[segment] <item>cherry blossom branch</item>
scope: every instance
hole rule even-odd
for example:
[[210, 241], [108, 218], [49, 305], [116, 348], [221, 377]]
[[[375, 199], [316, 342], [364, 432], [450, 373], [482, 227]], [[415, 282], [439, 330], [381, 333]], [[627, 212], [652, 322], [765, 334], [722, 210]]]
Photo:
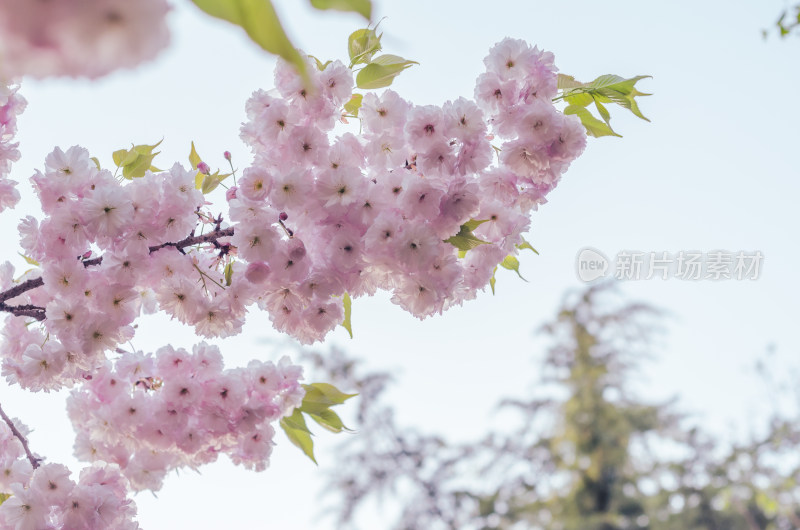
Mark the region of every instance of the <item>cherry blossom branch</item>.
[[0, 304], [0, 311], [9, 312], [16, 316], [25, 316], [34, 318], [36, 320], [41, 321], [45, 319], [45, 308], [29, 304], [16, 306], [10, 306], [6, 304]]
[[11, 288], [1, 293], [0, 294], [0, 304], [5, 305], [5, 301], [16, 297], [28, 291], [43, 285], [44, 283], [41, 277], [38, 278], [30, 279]]
[[0, 405], [0, 415], [10, 429], [12, 433], [21, 443], [29, 461], [34, 469], [38, 468], [41, 459], [34, 456], [29, 449], [28, 443], [25, 437], [16, 427], [13, 422], [5, 413]]
[[204, 235], [190, 236], [176, 243], [167, 242], [157, 246], [149, 247], [149, 252], [151, 253], [166, 247], [172, 246], [181, 251], [185, 248], [204, 243], [211, 243], [216, 246], [218, 243], [217, 239], [224, 237], [229, 237], [234, 235], [234, 228], [232, 227], [222, 229], [218, 227], [215, 230]]
[[40, 276], [39, 278], [30, 279], [6, 291], [0, 293], [0, 311], [10, 312], [16, 316], [28, 316], [40, 321], [44, 320], [45, 316], [45, 309], [41, 307], [28, 304], [15, 306], [11, 306], [5, 303], [6, 300], [12, 299], [28, 291], [39, 287], [44, 284], [43, 280]]
[[[0, 312], [9, 312], [16, 316], [28, 316], [40, 321], [45, 320], [45, 308], [29, 304], [19, 305], [9, 305], [5, 302], [29, 291], [44, 285], [44, 280], [40, 277], [27, 280], [7, 290], [0, 293]], [[183, 254], [185, 248], [206, 243], [212, 243], [215, 247], [222, 248], [218, 240], [224, 237], [234, 236], [234, 228], [230, 227], [222, 229], [217, 222], [217, 227], [213, 231], [203, 235], [191, 236], [177, 242], [168, 242], [149, 247], [149, 252], [152, 253], [167, 247], [173, 247]], [[103, 257], [102, 256], [89, 260], [82, 261], [85, 267], [102, 264]]]

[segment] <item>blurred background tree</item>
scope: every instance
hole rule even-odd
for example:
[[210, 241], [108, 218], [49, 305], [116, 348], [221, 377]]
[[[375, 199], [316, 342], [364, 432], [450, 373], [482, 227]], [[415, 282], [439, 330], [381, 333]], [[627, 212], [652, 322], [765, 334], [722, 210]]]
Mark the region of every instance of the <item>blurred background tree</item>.
[[[359, 433], [340, 445], [335, 468], [324, 491], [336, 498], [331, 508], [341, 528], [357, 528], [358, 514], [371, 503], [383, 513], [389, 529], [535, 529], [572, 530], [673, 529], [743, 530], [800, 528], [800, 430], [796, 419], [772, 417], [765, 434], [744, 443], [720, 443], [676, 411], [674, 403], [645, 403], [632, 391], [637, 365], [648, 357], [662, 314], [644, 305], [624, 302], [608, 284], [567, 296], [555, 319], [541, 328], [551, 344], [538, 371], [540, 377], [532, 396], [503, 400], [496, 410], [504, 429], [489, 430], [482, 439], [469, 443], [454, 443], [442, 437], [413, 430], [396, 423], [394, 411], [380, 399], [393, 377], [386, 373], [361, 374], [358, 363], [339, 350], [321, 355], [305, 352], [323, 376], [341, 388], [362, 394], [355, 422]], [[481, 393], [480, 384], [469, 390]]]

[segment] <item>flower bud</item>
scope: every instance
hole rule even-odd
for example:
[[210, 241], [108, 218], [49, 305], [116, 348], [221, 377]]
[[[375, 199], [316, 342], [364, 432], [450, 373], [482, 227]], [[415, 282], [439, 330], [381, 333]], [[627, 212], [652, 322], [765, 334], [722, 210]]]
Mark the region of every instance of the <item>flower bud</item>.
[[298, 262], [304, 258], [306, 254], [306, 250], [303, 242], [299, 239], [292, 239], [290, 243], [289, 257], [293, 262]]
[[200, 161], [202, 162], [198, 163], [197, 169], [202, 173], [207, 175], [210, 174], [210, 168], [207, 163]]
[[248, 266], [245, 272], [245, 278], [250, 282], [256, 284], [264, 283], [269, 275], [270, 271], [269, 266], [263, 262], [251, 262]]

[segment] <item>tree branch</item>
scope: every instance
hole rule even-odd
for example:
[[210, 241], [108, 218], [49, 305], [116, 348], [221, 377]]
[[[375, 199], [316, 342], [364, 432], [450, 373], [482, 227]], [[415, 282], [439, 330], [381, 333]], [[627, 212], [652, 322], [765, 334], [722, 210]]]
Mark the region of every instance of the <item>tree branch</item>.
[[16, 297], [28, 291], [41, 286], [44, 284], [42, 277], [39, 278], [29, 279], [1, 293], [0, 294], [0, 303], [4, 304], [5, 301]]
[[[18, 316], [28, 316], [40, 321], [45, 320], [45, 308], [28, 304], [14, 306], [6, 304], [5, 302], [36, 288], [44, 285], [43, 279], [40, 277], [27, 280], [7, 290], [0, 293], [0, 312], [8, 312]], [[234, 227], [229, 227], [224, 229], [218, 228], [207, 234], [196, 236], [191, 235], [177, 242], [167, 242], [149, 247], [149, 252], [152, 253], [167, 247], [173, 247], [182, 253], [185, 248], [205, 243], [212, 243], [219, 248], [218, 238], [229, 237], [234, 234]], [[103, 256], [83, 261], [85, 267], [102, 264]]]
[[156, 246], [149, 247], [149, 252], [151, 253], [166, 247], [171, 246], [181, 250], [184, 248], [204, 243], [216, 243], [219, 238], [233, 236], [234, 234], [234, 227], [230, 227], [223, 229], [218, 228], [208, 234], [196, 236], [190, 236], [176, 243], [167, 242]]
[[31, 317], [39, 321], [45, 320], [45, 308], [29, 304], [14, 306], [10, 306], [0, 302], [0, 311], [3, 311], [11, 313], [16, 316], [24, 316]]
[[0, 407], [0, 415], [10, 429], [12, 433], [21, 443], [29, 461], [34, 469], [38, 468], [41, 459], [34, 456], [33, 455], [30, 450], [26, 439], [16, 427], [12, 421]]

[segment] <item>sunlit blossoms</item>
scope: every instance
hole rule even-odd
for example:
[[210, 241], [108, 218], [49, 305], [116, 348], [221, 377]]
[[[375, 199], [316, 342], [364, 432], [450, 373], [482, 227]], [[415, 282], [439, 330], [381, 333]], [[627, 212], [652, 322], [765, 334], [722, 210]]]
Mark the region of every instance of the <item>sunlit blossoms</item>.
[[[463, 98], [437, 106], [416, 106], [391, 91], [365, 94], [360, 111], [363, 135], [331, 133], [353, 85], [350, 72], [337, 61], [315, 74], [316, 90], [309, 92], [285, 64], [276, 72], [276, 92], [256, 92], [247, 105], [249, 121], [243, 126], [242, 137], [253, 149], [255, 159], [235, 195], [228, 196], [232, 220], [237, 222], [234, 244], [245, 261], [265, 262], [272, 272], [258, 287], [258, 302], [279, 329], [304, 340], [317, 340], [338, 323], [342, 312], [331, 309], [331, 301], [347, 293], [356, 298], [383, 289], [393, 292], [393, 301], [422, 319], [469, 299], [487, 285], [497, 265], [522, 242], [521, 234], [529, 228], [529, 212], [544, 201], [572, 160], [584, 150], [586, 136], [579, 119], [561, 114], [550, 101], [556, 94], [556, 73], [552, 56], [517, 40], [506, 39], [492, 49], [485, 61], [488, 71], [478, 79], [475, 102]], [[305, 251], [301, 259], [290, 258], [285, 249], [259, 252], [267, 246], [287, 246], [301, 242]], [[470, 220], [479, 221], [469, 241], [452, 240]], [[290, 238], [275, 222], [277, 211], [287, 213]]]
[[[561, 113], [552, 105], [556, 75], [550, 54], [508, 38], [492, 49], [476, 88], [476, 101], [461, 98], [440, 106], [414, 106], [391, 91], [363, 96], [363, 134], [332, 134], [353, 89], [352, 72], [337, 61], [314, 73], [310, 90], [287, 64], [278, 64], [275, 92], [256, 92], [247, 104], [248, 117], [241, 134], [254, 150], [255, 160], [226, 195], [228, 211], [221, 214], [196, 187], [196, 171], [174, 165], [171, 169], [126, 181], [99, 167], [80, 146], [52, 152], [32, 179], [45, 218], [26, 217], [19, 225], [23, 253], [40, 264], [12, 291], [13, 268], [1, 275], [4, 309], [11, 312], [5, 328], [2, 373], [9, 381], [33, 390], [50, 390], [79, 381], [105, 364], [106, 352], [131, 339], [138, 315], [160, 309], [206, 338], [238, 334], [252, 305], [264, 310], [275, 327], [305, 343], [321, 340], [344, 319], [343, 300], [373, 294], [378, 288], [392, 291], [392, 301], [421, 319], [473, 298], [487, 286], [499, 263], [518, 252], [531, 210], [542, 204], [572, 160], [582, 152], [586, 138], [579, 120]], [[42, 321], [42, 326], [28, 326], [20, 316]]]
[[159, 490], [165, 475], [173, 469], [184, 466], [195, 467], [215, 461], [220, 454], [227, 454], [234, 463], [260, 471], [266, 468], [273, 444], [274, 427], [270, 424], [291, 413], [301, 403], [304, 392], [298, 381], [302, 371], [285, 358], [278, 364], [253, 360], [244, 368], [223, 370], [223, 360], [218, 348], [202, 343], [194, 347], [193, 353], [170, 347], [161, 348], [155, 355], [136, 353], [124, 353], [113, 365], [109, 362], [72, 394], [68, 402], [68, 411], [77, 433], [76, 454], [82, 460], [111, 462], [118, 465], [134, 490]]
[[[128, 498], [129, 486], [116, 464], [97, 463], [83, 469], [76, 481], [70, 478], [71, 473], [65, 466], [54, 463], [40, 464], [35, 470], [25, 456], [23, 446], [5, 423], [0, 422], [0, 491], [10, 493], [11, 497], [0, 505], [0, 527], [5, 529], [34, 530], [46, 528], [70, 530], [93, 529], [133, 530], [140, 527], [133, 520], [136, 514], [136, 504]], [[25, 431], [25, 427], [17, 421], [16, 428]]]
[[[310, 85], [288, 63], [278, 63], [274, 90], [253, 93], [241, 134], [255, 158], [226, 192], [212, 192], [221, 181], [192, 149], [191, 168], [176, 164], [163, 172], [151, 166], [153, 145], [115, 152], [116, 171], [107, 170], [82, 147], [55, 148], [31, 179], [43, 216], [26, 216], [18, 225], [22, 252], [33, 268], [18, 276], [8, 262], [0, 267], [0, 311], [6, 312], [0, 370], [7, 381], [34, 392], [73, 387], [67, 410], [77, 433], [76, 456], [94, 464], [73, 483], [64, 467], [27, 460], [7, 435], [0, 490], [14, 495], [0, 507], [0, 521], [13, 528], [135, 528], [127, 490], [158, 490], [167, 472], [183, 467], [196, 468], [226, 453], [234, 463], [260, 471], [268, 465], [275, 425], [297, 414], [309, 392], [325, 392], [300, 385], [301, 370], [284, 359], [278, 365], [254, 360], [244, 368], [224, 369], [219, 349], [201, 342], [192, 352], [166, 345], [153, 354], [127, 351], [141, 315], [160, 311], [208, 339], [239, 334], [247, 318], [267, 322], [305, 344], [322, 340], [344, 320], [351, 300], [388, 290], [393, 302], [417, 317], [426, 318], [471, 299], [493, 282], [495, 270], [530, 245], [521, 236], [530, 226], [530, 213], [543, 203], [587, 141], [580, 119], [561, 113], [553, 104], [557, 76], [552, 54], [508, 38], [491, 49], [471, 100], [462, 98], [439, 105], [415, 105], [390, 90], [353, 99], [353, 71], [337, 61], [318, 67], [309, 61]], [[167, 37], [160, 29], [167, 6], [161, 1], [57, 0], [41, 21], [14, 0], [0, 6], [0, 28], [24, 11], [27, 17], [0, 36], [4, 73], [58, 74], [96, 77], [119, 65], [132, 65], [155, 54]], [[0, 99], [0, 207], [14, 204], [19, 197], [5, 174], [16, 159], [15, 118], [25, 105], [14, 88], [2, 87]], [[60, 19], [53, 14], [66, 8], [91, 10], [97, 21], [84, 29], [67, 10]], [[133, 45], [146, 30], [153, 38], [146, 46]], [[351, 395], [337, 394], [322, 405], [338, 404]], [[361, 128], [346, 125], [357, 113]]]

